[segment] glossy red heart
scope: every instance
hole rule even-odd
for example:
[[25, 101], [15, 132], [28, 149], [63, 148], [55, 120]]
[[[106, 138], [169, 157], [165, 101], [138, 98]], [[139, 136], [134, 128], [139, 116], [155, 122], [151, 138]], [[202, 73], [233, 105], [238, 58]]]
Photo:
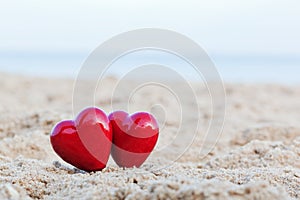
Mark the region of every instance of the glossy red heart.
[[151, 114], [143, 112], [136, 113], [132, 115], [128, 115], [128, 113], [121, 111], [117, 111], [112, 113], [108, 117], [111, 123], [113, 130], [113, 144], [111, 154], [116, 163], [121, 167], [137, 167], [141, 166], [148, 157], [154, 148], [157, 142], [159, 133], [159, 129], [158, 124], [156, 120]]
[[100, 170], [106, 167], [106, 164], [109, 158], [112, 142], [112, 128], [108, 118], [104, 112], [97, 108], [92, 107], [84, 110], [78, 115], [74, 121], [71, 120], [63, 121], [57, 124], [52, 131], [50, 138], [52, 146], [55, 152], [65, 161], [80, 169], [87, 171], [95, 171]]

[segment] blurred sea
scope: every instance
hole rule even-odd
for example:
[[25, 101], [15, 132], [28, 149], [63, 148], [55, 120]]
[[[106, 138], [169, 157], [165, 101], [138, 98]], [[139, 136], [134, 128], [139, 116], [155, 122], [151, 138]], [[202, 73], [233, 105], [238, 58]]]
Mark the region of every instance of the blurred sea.
[[[280, 56], [276, 55], [269, 56], [259, 55], [238, 55], [212, 54], [210, 56], [214, 63], [222, 78], [225, 82], [264, 83], [295, 84], [300, 84], [300, 56], [284, 55]], [[2, 52], [0, 54], [0, 71], [34, 76], [53, 77], [76, 78], [77, 74], [88, 55], [88, 53], [43, 52]], [[187, 79], [194, 80], [198, 80], [199, 76], [193, 71], [192, 67], [176, 56], [165, 53], [145, 52], [144, 51], [127, 55], [113, 64], [108, 71], [108, 75], [112, 75], [121, 76], [129, 72], [135, 67], [143, 64], [154, 63], [166, 65], [175, 70], [180, 74], [184, 74]]]

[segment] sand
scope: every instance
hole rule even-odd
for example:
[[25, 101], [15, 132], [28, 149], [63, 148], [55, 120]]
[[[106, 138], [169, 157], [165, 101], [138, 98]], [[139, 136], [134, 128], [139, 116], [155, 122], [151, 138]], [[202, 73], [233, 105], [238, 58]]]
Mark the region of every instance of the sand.
[[[227, 96], [225, 125], [221, 137], [212, 152], [203, 159], [199, 159], [197, 152], [200, 148], [197, 143], [193, 144], [179, 160], [168, 167], [163, 163], [172, 157], [168, 150], [158, 152], [140, 168], [124, 169], [119, 167], [110, 159], [107, 168], [100, 172], [87, 173], [74, 168], [63, 161], [53, 152], [49, 140], [49, 135], [52, 128], [58, 121], [73, 118], [72, 98], [73, 80], [51, 79], [27, 77], [7, 74], [1, 74], [0, 85], [0, 194], [0, 199], [300, 199], [300, 193], [300, 86], [289, 86], [258, 84], [225, 84]], [[108, 78], [104, 81], [107, 91], [101, 91], [97, 105], [108, 113], [111, 112], [108, 99], [111, 83], [117, 80], [113, 78]], [[178, 126], [176, 119], [171, 119], [164, 124], [168, 134], [160, 135], [160, 144], [170, 141]], [[161, 93], [154, 90], [142, 94], [144, 98], [155, 102], [170, 101]], [[202, 109], [200, 118], [204, 127], [209, 115], [207, 101], [198, 102]], [[184, 131], [188, 132], [190, 123], [198, 117], [194, 117], [184, 122]], [[199, 85], [199, 90], [195, 92], [200, 96], [205, 96], [203, 86]], [[158, 170], [153, 170], [153, 167], [165, 166]], [[125, 101], [120, 93], [119, 102]], [[190, 104], [190, 110], [196, 105]], [[174, 104], [169, 103], [170, 110]]]

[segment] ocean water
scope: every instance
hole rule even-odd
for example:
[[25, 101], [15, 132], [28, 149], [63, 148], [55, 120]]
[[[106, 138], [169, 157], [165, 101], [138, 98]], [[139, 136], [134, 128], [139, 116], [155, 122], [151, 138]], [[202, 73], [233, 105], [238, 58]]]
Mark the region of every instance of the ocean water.
[[[291, 84], [300, 84], [300, 57], [291, 55], [279, 56], [249, 55], [234, 55], [214, 54], [210, 56], [222, 79], [226, 82], [251, 83], [268, 83]], [[33, 76], [70, 78], [75, 79], [84, 62], [88, 58], [88, 53], [82, 52], [61, 53], [57, 52], [0, 52], [0, 71]], [[186, 79], [197, 80], [200, 78], [190, 65], [176, 56], [161, 52], [157, 53], [150, 51], [145, 52], [143, 51], [127, 55], [120, 59], [110, 66], [107, 75], [123, 76], [140, 65], [154, 63], [167, 66], [178, 73], [183, 75]]]

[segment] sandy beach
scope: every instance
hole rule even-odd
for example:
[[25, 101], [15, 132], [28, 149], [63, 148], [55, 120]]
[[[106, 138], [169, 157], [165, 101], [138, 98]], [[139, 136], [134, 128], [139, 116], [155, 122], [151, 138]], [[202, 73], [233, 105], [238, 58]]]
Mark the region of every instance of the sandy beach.
[[[300, 193], [300, 86], [289, 86], [265, 84], [225, 84], [227, 97], [226, 106], [226, 115], [224, 127], [221, 137], [212, 152], [203, 159], [199, 159], [196, 153], [199, 149], [198, 143], [193, 144], [180, 159], [169, 167], [154, 171], [150, 169], [173, 157], [167, 152], [157, 153], [154, 158], [150, 159], [140, 168], [124, 169], [117, 166], [111, 158], [105, 170], [97, 172], [88, 173], [75, 169], [59, 158], [52, 149], [49, 139], [49, 135], [53, 126], [61, 120], [73, 118], [72, 97], [74, 80], [35, 78], [1, 73], [0, 90], [0, 199], [175, 199], [300, 199]], [[107, 113], [111, 112], [108, 99], [110, 87], [115, 78], [107, 78], [104, 83], [108, 91], [101, 92], [97, 105]], [[172, 130], [176, 131], [177, 123], [176, 119], [165, 124], [168, 134], [159, 136], [161, 145], [170, 140], [172, 136]], [[168, 102], [168, 97], [154, 90], [147, 93], [142, 93], [143, 97], [157, 102], [164, 101]], [[205, 127], [209, 113], [205, 100], [198, 103], [202, 109], [200, 119]], [[194, 117], [186, 121], [183, 130], [188, 132], [189, 123], [198, 118]], [[204, 96], [205, 90], [200, 89], [196, 91], [197, 95]], [[125, 101], [120, 93], [119, 102]], [[189, 109], [193, 109], [195, 105], [191, 104]], [[173, 104], [169, 103], [171, 111]]]

